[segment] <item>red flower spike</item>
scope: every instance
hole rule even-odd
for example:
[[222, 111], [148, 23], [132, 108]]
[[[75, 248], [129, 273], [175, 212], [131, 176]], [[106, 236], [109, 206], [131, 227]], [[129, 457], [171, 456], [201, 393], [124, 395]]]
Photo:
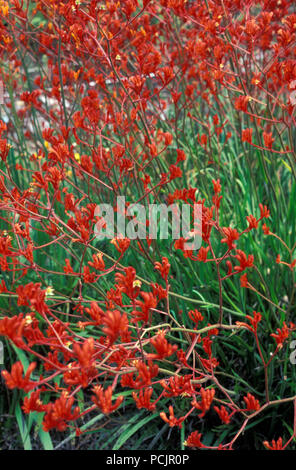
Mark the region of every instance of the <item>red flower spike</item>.
[[271, 336], [275, 339], [276, 343], [278, 346], [282, 346], [283, 344], [289, 336], [290, 334], [290, 330], [284, 321], [283, 327], [280, 329], [281, 328], [277, 328], [277, 333], [273, 333], [269, 336]]
[[224, 226], [223, 231], [226, 237], [221, 240], [221, 243], [226, 243], [229, 248], [230, 249], [236, 248], [235, 247], [234, 241], [235, 241], [239, 239], [239, 234], [236, 229], [233, 229], [229, 227], [225, 227]]
[[155, 262], [155, 269], [159, 271], [163, 279], [167, 279], [170, 268], [170, 265], [167, 258], [165, 257], [162, 258], [162, 263], [158, 262]]
[[61, 396], [53, 403], [49, 403], [46, 407], [46, 413], [43, 420], [43, 429], [46, 433], [52, 429], [56, 429], [60, 431], [65, 431], [68, 426], [67, 422], [71, 422], [77, 420], [79, 416], [80, 412], [79, 407], [75, 407], [72, 412], [72, 408], [74, 403], [74, 397], [68, 397], [67, 392], [62, 392]]
[[247, 406], [246, 411], [258, 411], [260, 408], [260, 404], [258, 400], [252, 394], [248, 393], [246, 397], [244, 397], [244, 400]]
[[203, 315], [197, 310], [196, 309], [194, 310], [190, 310], [188, 313], [189, 318], [197, 325], [198, 325], [198, 323], [204, 319]]
[[155, 403], [151, 403], [151, 397], [153, 393], [153, 389], [151, 388], [147, 388], [143, 391], [142, 389], [139, 393], [139, 395], [133, 391], [132, 395], [134, 400], [135, 400], [137, 408], [140, 409], [144, 408], [150, 411], [154, 411], [156, 407]]
[[213, 389], [209, 389], [205, 390], [204, 388], [201, 388], [200, 392], [201, 396], [201, 402], [197, 402], [196, 400], [193, 400], [192, 405], [193, 406], [198, 409], [202, 411], [202, 413], [198, 415], [201, 419], [204, 416], [209, 409], [212, 403], [215, 394], [215, 390]]
[[189, 447], [198, 448], [202, 448], [203, 446], [200, 439], [201, 439], [202, 435], [201, 433], [198, 433], [198, 431], [194, 431], [189, 435], [184, 443], [185, 446]]
[[171, 356], [178, 349], [177, 345], [173, 345], [169, 344], [165, 337], [165, 333], [164, 332], [160, 332], [149, 341], [156, 350], [156, 353], [153, 353], [147, 354], [147, 358], [155, 360], [156, 359], [162, 359]]
[[182, 429], [183, 417], [177, 419], [174, 415], [174, 411], [173, 406], [169, 406], [169, 416], [168, 418], [165, 412], [161, 412], [160, 415], [161, 419], [171, 426], [169, 427], [173, 427], [177, 426]]
[[107, 311], [103, 318], [103, 324], [106, 325], [103, 329], [103, 331], [108, 338], [111, 344], [113, 344], [119, 336], [127, 333], [128, 329], [128, 319], [125, 313], [121, 315], [120, 311], [115, 310], [113, 311]]
[[237, 322], [235, 323], [239, 326], [243, 326], [249, 330], [253, 332], [256, 332], [258, 327], [258, 323], [261, 321], [262, 317], [261, 313], [254, 311], [253, 312], [253, 317], [249, 316], [251, 315], [246, 315], [246, 318], [250, 321], [251, 325], [251, 327], [249, 324], [242, 322]]
[[24, 398], [24, 402], [22, 408], [25, 413], [28, 414], [31, 412], [37, 411], [38, 412], [42, 412], [46, 410], [47, 409], [47, 405], [43, 404], [41, 400], [40, 399], [40, 395], [41, 391], [40, 389], [36, 391], [35, 391], [30, 394], [31, 395]]
[[123, 401], [124, 397], [122, 396], [117, 397], [117, 398], [114, 404], [112, 406], [112, 396], [113, 390], [111, 386], [110, 386], [105, 390], [100, 386], [95, 386], [92, 391], [96, 394], [92, 396], [92, 400], [97, 407], [105, 414], [109, 414], [116, 410], [121, 404]]
[[281, 436], [277, 441], [273, 440], [272, 440], [270, 445], [268, 441], [264, 441], [263, 443], [265, 447], [269, 450], [284, 450], [283, 448], [283, 444]]
[[10, 373], [6, 371], [2, 371], [2, 375], [6, 382], [7, 387], [11, 389], [17, 388], [24, 390], [26, 393], [36, 386], [36, 382], [30, 381], [30, 377], [37, 364], [34, 362], [30, 364], [24, 377], [23, 376], [23, 372], [24, 372], [22, 363], [19, 361], [12, 365], [11, 371]]
[[223, 423], [228, 424], [230, 423], [230, 417], [228, 412], [224, 406], [221, 406], [221, 408], [214, 406], [214, 410], [216, 411], [220, 418]]

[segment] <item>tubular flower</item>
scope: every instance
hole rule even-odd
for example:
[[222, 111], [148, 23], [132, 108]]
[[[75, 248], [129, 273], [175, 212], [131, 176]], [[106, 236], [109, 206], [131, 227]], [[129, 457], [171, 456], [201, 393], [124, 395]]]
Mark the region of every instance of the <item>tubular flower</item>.
[[226, 423], [224, 424], [229, 424], [230, 422], [230, 417], [228, 412], [224, 406], [221, 406], [221, 408], [214, 406], [214, 410], [216, 411], [220, 418], [222, 422]]
[[270, 445], [268, 441], [264, 441], [263, 443], [265, 447], [269, 450], [284, 450], [283, 448], [283, 444], [281, 436], [277, 441], [273, 440], [272, 440]]
[[134, 382], [133, 381], [133, 386], [136, 388], [140, 388], [144, 386], [149, 386], [151, 383], [152, 379], [158, 375], [159, 370], [158, 366], [151, 361], [148, 361], [148, 365], [141, 361], [134, 361], [134, 364], [138, 372], [138, 376]]
[[161, 273], [162, 278], [166, 280], [168, 276], [170, 268], [170, 263], [169, 263], [167, 258], [166, 257], [162, 257], [162, 263], [158, 262], [155, 262], [155, 269]]
[[43, 429], [46, 433], [52, 429], [56, 429], [60, 431], [65, 431], [68, 426], [67, 421], [74, 421], [78, 419], [80, 411], [78, 406], [72, 409], [74, 402], [74, 397], [68, 397], [67, 392], [62, 392], [61, 396], [53, 403], [49, 403], [46, 407], [46, 413], [43, 420]]
[[116, 310], [112, 311], [107, 311], [103, 318], [103, 324], [106, 325], [103, 329], [103, 331], [109, 339], [110, 343], [114, 343], [118, 337], [123, 335], [127, 333], [128, 329], [128, 319], [126, 314], [121, 315], [120, 311]]
[[191, 377], [189, 374], [188, 376], [184, 376], [178, 377], [179, 376], [171, 377], [168, 381], [162, 380], [160, 383], [163, 388], [164, 388], [165, 392], [164, 391], [164, 396], [170, 397], [183, 395], [185, 394], [189, 396], [193, 394], [194, 390], [192, 386], [190, 381]]
[[229, 249], [231, 249], [235, 248], [234, 240], [235, 241], [239, 239], [239, 234], [237, 230], [229, 227], [224, 227], [223, 230], [225, 236], [226, 237], [221, 240], [221, 243], [226, 243]]
[[151, 353], [147, 354], [147, 358], [150, 359], [163, 359], [163, 358], [171, 356], [178, 349], [177, 345], [173, 345], [169, 344], [165, 337], [165, 333], [164, 332], [160, 332], [149, 341], [156, 350], [156, 353]]
[[40, 412], [46, 411], [47, 407], [47, 405], [43, 404], [41, 400], [40, 399], [40, 395], [41, 391], [40, 389], [36, 391], [34, 391], [29, 395], [31, 396], [27, 396], [24, 398], [24, 402], [22, 408], [25, 413], [28, 414], [35, 411]]
[[201, 396], [201, 402], [197, 402], [196, 400], [193, 400], [192, 405], [196, 408], [202, 411], [202, 413], [198, 415], [201, 419], [204, 416], [209, 409], [212, 403], [215, 394], [215, 390], [213, 389], [209, 389], [205, 390], [204, 388], [201, 388], [200, 392]]
[[153, 388], [147, 388], [143, 391], [142, 389], [139, 393], [139, 395], [135, 392], [132, 393], [133, 399], [135, 400], [137, 408], [139, 409], [144, 408], [150, 411], [154, 411], [156, 407], [156, 403], [151, 403], [151, 397], [153, 393]]
[[275, 331], [277, 331], [277, 333], [273, 333], [269, 336], [272, 336], [275, 340], [277, 344], [278, 345], [282, 345], [289, 336], [290, 332], [290, 330], [284, 321], [283, 327], [281, 329], [279, 328]]
[[36, 362], [31, 363], [28, 368], [24, 377], [23, 376], [23, 372], [24, 372], [22, 363], [19, 361], [12, 365], [11, 371], [10, 373], [6, 371], [2, 371], [2, 375], [6, 382], [7, 387], [11, 389], [18, 388], [24, 390], [26, 393], [36, 386], [36, 382], [30, 381], [30, 377], [32, 373], [36, 367]]
[[202, 448], [203, 446], [200, 439], [201, 439], [202, 435], [201, 433], [198, 433], [198, 431], [193, 431], [188, 437], [184, 443], [185, 446], [189, 447]]
[[245, 398], [244, 396], [244, 400], [247, 406], [246, 410], [249, 411], [256, 411], [260, 409], [260, 405], [259, 401], [251, 394], [249, 392]]
[[74, 352], [78, 359], [79, 363], [82, 368], [87, 368], [91, 367], [94, 361], [95, 346], [94, 342], [94, 338], [87, 338], [81, 346], [78, 344], [74, 344], [73, 349]]
[[168, 418], [165, 412], [161, 412], [160, 415], [161, 419], [167, 423], [170, 427], [174, 427], [177, 426], [182, 429], [183, 417], [177, 419], [174, 415], [174, 411], [173, 406], [169, 406], [169, 416]]
[[113, 391], [112, 386], [109, 386], [105, 391], [102, 386], [95, 386], [92, 390], [96, 394], [92, 396], [92, 400], [97, 407], [105, 414], [109, 414], [116, 410], [121, 404], [123, 401], [124, 397], [122, 396], [118, 396], [114, 404], [112, 406], [112, 395]]
[[196, 309], [194, 310], [190, 310], [188, 313], [189, 318], [197, 325], [198, 325], [198, 323], [204, 319], [203, 315], [197, 310]]
[[261, 313], [254, 311], [253, 312], [253, 317], [249, 316], [251, 315], [246, 315], [246, 317], [250, 322], [252, 326], [249, 325], [249, 324], [242, 322], [237, 322], [235, 323], [239, 326], [242, 326], [249, 330], [250, 331], [255, 332], [253, 333], [257, 332], [258, 324], [261, 321], [262, 317]]
[[8, 337], [16, 346], [21, 347], [24, 343], [22, 338], [24, 329], [26, 321], [21, 313], [20, 315], [16, 315], [12, 317], [5, 317], [0, 320], [0, 335]]
[[135, 310], [132, 313], [134, 322], [135, 321], [142, 321], [145, 323], [147, 323], [149, 319], [149, 315], [151, 311], [151, 309], [154, 309], [157, 305], [157, 299], [153, 293], [149, 292], [145, 292], [141, 291], [140, 294], [143, 299], [143, 301], [136, 299], [135, 304], [140, 310], [141, 311]]
[[234, 269], [237, 272], [241, 272], [245, 270], [247, 268], [253, 267], [254, 257], [253, 255], [248, 255], [248, 258], [246, 255], [242, 250], [236, 250], [236, 253], [235, 258], [239, 261], [240, 265], [239, 266], [235, 266]]

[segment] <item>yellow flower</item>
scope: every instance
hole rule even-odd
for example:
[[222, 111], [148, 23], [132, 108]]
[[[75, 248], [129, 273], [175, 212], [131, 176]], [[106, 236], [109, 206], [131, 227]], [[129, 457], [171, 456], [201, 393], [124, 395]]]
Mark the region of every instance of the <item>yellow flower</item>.
[[81, 158], [79, 153], [77, 152], [73, 154], [75, 155], [74, 156], [75, 160], [79, 163], [81, 162]]
[[143, 283], [139, 280], [135, 280], [133, 283], [133, 288], [138, 287], [140, 288], [142, 284]]
[[46, 293], [45, 295], [47, 296], [45, 297], [50, 296], [54, 295], [54, 289], [50, 286], [48, 286], [45, 291]]
[[26, 315], [25, 318], [25, 324], [26, 326], [31, 324], [33, 321], [32, 316], [30, 315]]
[[2, 1], [0, 0], [0, 11], [1, 11], [3, 16], [7, 16], [9, 11], [9, 7], [8, 2], [4, 1]]

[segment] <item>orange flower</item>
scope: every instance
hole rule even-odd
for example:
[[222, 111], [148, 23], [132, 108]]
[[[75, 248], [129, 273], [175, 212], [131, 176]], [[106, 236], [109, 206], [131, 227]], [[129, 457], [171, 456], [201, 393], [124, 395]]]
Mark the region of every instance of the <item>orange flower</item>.
[[112, 406], [112, 395], [113, 391], [112, 386], [110, 386], [105, 390], [103, 390], [102, 386], [95, 386], [92, 391], [96, 394], [92, 396], [92, 400], [97, 407], [105, 414], [109, 414], [116, 410], [121, 404], [123, 401], [124, 397], [122, 396], [118, 396], [114, 404]]
[[161, 412], [160, 415], [161, 419], [167, 423], [170, 427], [174, 427], [177, 426], [182, 429], [183, 417], [177, 419], [174, 415], [174, 413], [173, 406], [169, 406], [169, 416], [168, 418], [165, 412]]
[[23, 372], [24, 372], [22, 363], [19, 361], [12, 365], [11, 372], [7, 372], [6, 370], [2, 371], [2, 375], [6, 382], [7, 387], [11, 389], [17, 388], [22, 389], [26, 392], [30, 391], [30, 390], [36, 386], [36, 382], [30, 381], [30, 377], [37, 364], [34, 362], [30, 364], [24, 377], [23, 376]]
[[256, 411], [260, 409], [260, 405], [259, 402], [252, 394], [248, 393], [246, 397], [244, 397], [244, 400], [247, 406], [246, 410], [249, 411]]
[[215, 390], [213, 389], [209, 389], [205, 390], [204, 388], [201, 388], [200, 392], [201, 396], [201, 402], [197, 402], [196, 400], [193, 400], [192, 405], [193, 406], [198, 409], [202, 411], [202, 413], [198, 415], [201, 419], [204, 416], [209, 409], [212, 403], [215, 394]]
[[277, 441], [273, 440], [272, 439], [271, 446], [268, 441], [264, 441], [263, 443], [265, 447], [269, 450], [283, 450], [283, 444], [281, 436]]
[[197, 431], [193, 431], [188, 437], [184, 443], [185, 446], [190, 447], [202, 448], [203, 446], [203, 445], [200, 440], [202, 436], [202, 434]]

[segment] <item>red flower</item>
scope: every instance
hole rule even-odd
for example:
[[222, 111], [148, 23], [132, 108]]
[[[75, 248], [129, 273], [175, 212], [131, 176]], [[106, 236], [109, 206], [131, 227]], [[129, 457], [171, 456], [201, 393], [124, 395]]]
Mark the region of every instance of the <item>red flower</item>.
[[131, 299], [135, 299], [139, 294], [140, 289], [141, 285], [141, 282], [136, 280], [136, 270], [132, 267], [126, 267], [128, 268], [124, 268], [124, 273], [116, 273], [115, 278], [117, 284], [120, 290], [126, 294]]
[[32, 282], [24, 286], [20, 285], [16, 290], [18, 296], [18, 300], [17, 304], [20, 305], [30, 306], [35, 309], [41, 314], [49, 312], [49, 310], [47, 306], [44, 301], [46, 296], [46, 290], [41, 290], [41, 284], [39, 283], [35, 284]]
[[183, 173], [182, 172], [182, 171], [178, 166], [174, 165], [170, 165], [169, 169], [170, 175], [170, 181], [177, 178], [181, 178]]
[[164, 332], [160, 332], [149, 341], [156, 350], [156, 354], [154, 353], [147, 354], [147, 358], [152, 359], [162, 359], [171, 356], [178, 349], [177, 345], [173, 345], [169, 344], [165, 337], [165, 333]]
[[111, 242], [116, 248], [120, 253], [124, 253], [128, 248], [130, 244], [130, 240], [126, 238], [122, 239], [120, 238], [116, 238], [112, 240], [111, 241]]
[[204, 319], [203, 315], [196, 309], [194, 310], [190, 310], [188, 313], [189, 318], [197, 325], [198, 323]]
[[84, 266], [83, 271], [83, 279], [85, 283], [91, 283], [95, 282], [96, 278], [97, 277], [95, 273], [91, 273], [88, 266]]
[[273, 440], [272, 439], [271, 446], [268, 441], [264, 441], [263, 443], [265, 447], [269, 450], [283, 450], [283, 444], [281, 436], [277, 441]]
[[165, 412], [161, 412], [160, 415], [161, 419], [167, 423], [170, 427], [174, 427], [177, 426], [182, 429], [183, 417], [177, 419], [174, 415], [174, 413], [173, 406], [169, 406], [169, 416], [168, 418]]
[[271, 149], [272, 147], [272, 145], [275, 139], [273, 138], [272, 137], [272, 133], [263, 132], [263, 136], [264, 144], [266, 148]]
[[236, 250], [236, 253], [235, 258], [239, 261], [240, 265], [239, 266], [235, 266], [234, 269], [236, 272], [240, 272], [245, 270], [245, 269], [253, 266], [254, 256], [252, 255], [248, 255], [248, 259], [245, 253], [241, 250]]
[[36, 391], [35, 391], [30, 394], [31, 395], [24, 398], [24, 402], [22, 407], [23, 411], [27, 414], [34, 411], [41, 412], [45, 411], [47, 409], [47, 405], [44, 405], [40, 399], [40, 395], [41, 391], [40, 389]]
[[68, 398], [67, 392], [63, 392], [61, 396], [53, 403], [49, 403], [47, 406], [47, 410], [43, 420], [43, 431], [47, 432], [52, 429], [56, 429], [60, 431], [65, 431], [68, 426], [67, 421], [75, 421], [79, 417], [80, 411], [78, 406], [74, 408], [72, 413], [72, 408], [74, 401], [74, 396]]
[[116, 310], [112, 311], [107, 311], [104, 316], [103, 322], [106, 326], [103, 329], [103, 331], [106, 335], [111, 343], [115, 342], [119, 335], [123, 335], [127, 333], [128, 329], [128, 319], [125, 313], [121, 315], [120, 311]]
[[114, 404], [112, 406], [112, 395], [113, 391], [112, 386], [110, 386], [105, 390], [103, 390], [102, 386], [95, 386], [92, 391], [96, 394], [92, 396], [92, 400], [97, 407], [105, 414], [109, 414], [116, 410], [121, 404], [123, 401], [124, 397], [122, 396], [117, 397], [117, 398]]
[[215, 394], [215, 390], [213, 389], [209, 389], [205, 390], [204, 388], [201, 388], [200, 392], [201, 396], [201, 402], [197, 402], [195, 399], [192, 403], [194, 407], [202, 411], [202, 413], [198, 415], [201, 419], [204, 416], [209, 409], [213, 400]]
[[163, 279], [167, 279], [170, 268], [170, 265], [167, 258], [165, 257], [162, 258], [162, 263], [158, 262], [155, 262], [155, 269], [159, 271]]
[[180, 161], [184, 161], [186, 160], [186, 156], [184, 151], [179, 149], [177, 149], [177, 157], [176, 164], [180, 162]]
[[215, 180], [213, 179], [212, 181], [214, 189], [214, 192], [217, 194], [221, 192], [221, 188], [220, 179]]
[[270, 216], [270, 212], [267, 207], [268, 206], [262, 205], [260, 202], [259, 206], [261, 215], [261, 219], [266, 218], [268, 218]]
[[104, 271], [105, 267], [105, 264], [103, 258], [103, 254], [101, 253], [97, 254], [94, 254], [93, 257], [93, 261], [91, 262], [90, 260], [88, 263], [90, 266], [100, 271]]
[[221, 408], [214, 406], [214, 409], [218, 414], [220, 418], [223, 423], [228, 424], [230, 423], [230, 417], [228, 412], [224, 406], [221, 406]]
[[132, 386], [135, 388], [140, 388], [145, 386], [149, 386], [151, 384], [151, 380], [158, 375], [159, 368], [158, 368], [157, 364], [153, 364], [152, 361], [148, 361], [148, 367], [144, 362], [140, 361], [135, 361], [135, 366], [139, 374], [135, 381], [134, 381]]
[[153, 389], [151, 388], [146, 388], [145, 391], [141, 390], [138, 395], [134, 391], [132, 394], [134, 400], [135, 400], [137, 408], [140, 409], [144, 408], [150, 411], [154, 411], [156, 407], [155, 403], [151, 403], [151, 397], [153, 393]]
[[164, 388], [165, 392], [164, 391], [164, 396], [170, 397], [183, 395], [184, 394], [189, 396], [193, 394], [194, 390], [191, 384], [191, 377], [192, 376], [189, 375], [185, 376], [178, 376], [172, 377], [167, 381], [162, 379], [160, 383], [163, 388]]
[[257, 229], [258, 227], [258, 222], [256, 218], [251, 214], [252, 215], [247, 216], [246, 218], [249, 223], [249, 227], [250, 231], [252, 229]]
[[9, 317], [5, 317], [0, 320], [0, 335], [6, 336], [10, 339], [19, 347], [23, 346], [24, 344], [22, 337], [23, 335], [23, 331], [25, 326], [26, 320], [24, 319], [22, 314], [16, 315], [10, 318]]
[[280, 330], [280, 328], [277, 328], [277, 333], [273, 333], [269, 336], [275, 337], [274, 338], [276, 341], [277, 345], [282, 345], [289, 336], [290, 332], [290, 331], [285, 322], [284, 322], [283, 326]]
[[78, 343], [74, 344], [73, 349], [74, 353], [77, 358], [79, 363], [82, 368], [87, 368], [91, 367], [94, 361], [95, 348], [94, 343], [94, 338], [87, 338], [81, 346]]
[[200, 440], [202, 436], [202, 434], [197, 431], [193, 431], [188, 437], [184, 443], [185, 446], [190, 447], [202, 448], [203, 446], [203, 445]]
[[242, 326], [243, 326], [249, 330], [249, 331], [256, 332], [258, 327], [258, 323], [261, 321], [262, 317], [261, 313], [254, 311], [253, 312], [253, 317], [246, 315], [246, 317], [250, 322], [252, 326], [251, 326], [246, 323], [242, 322], [236, 322], [237, 325]]
[[249, 128], [248, 129], [244, 129], [242, 132], [242, 142], [249, 142], [247, 143], [252, 144], [252, 135], [253, 129]]
[[140, 310], [141, 311], [135, 310], [132, 313], [132, 314], [134, 318], [134, 321], [141, 321], [145, 323], [147, 323], [149, 319], [149, 314], [151, 310], [157, 306], [157, 299], [152, 292], [145, 292], [141, 291], [140, 294], [144, 301], [140, 301], [138, 298], [135, 302], [135, 304]]
[[23, 376], [23, 372], [24, 372], [22, 363], [19, 361], [12, 365], [11, 371], [10, 373], [6, 371], [2, 371], [2, 375], [6, 382], [7, 387], [11, 389], [17, 388], [22, 389], [26, 392], [30, 391], [30, 390], [36, 386], [36, 382], [30, 381], [31, 374], [36, 367], [36, 361], [30, 364], [24, 377]]
[[221, 239], [221, 243], [225, 243], [228, 245], [229, 249], [231, 249], [235, 248], [235, 244], [233, 243], [234, 241], [239, 239], [239, 234], [236, 229], [233, 229], [229, 227], [224, 227], [223, 230], [224, 233], [226, 238]]
[[251, 394], [249, 392], [245, 398], [244, 396], [244, 400], [247, 406], [246, 411], [256, 411], [260, 409], [260, 405], [259, 401]]
[[70, 264], [70, 260], [69, 259], [65, 259], [65, 262], [66, 264], [63, 269], [64, 269], [65, 274], [72, 274], [74, 272]]
[[245, 272], [240, 278], [240, 283], [241, 287], [245, 287], [246, 289], [248, 286], [248, 282], [247, 275]]
[[198, 261], [206, 262], [209, 249], [210, 249], [209, 245], [208, 247], [201, 247], [198, 252], [197, 258], [197, 262]]
[[247, 107], [249, 100], [250, 102], [250, 97], [248, 96], [244, 96], [242, 95], [237, 98], [236, 98], [234, 106], [236, 110], [240, 111], [247, 112]]

